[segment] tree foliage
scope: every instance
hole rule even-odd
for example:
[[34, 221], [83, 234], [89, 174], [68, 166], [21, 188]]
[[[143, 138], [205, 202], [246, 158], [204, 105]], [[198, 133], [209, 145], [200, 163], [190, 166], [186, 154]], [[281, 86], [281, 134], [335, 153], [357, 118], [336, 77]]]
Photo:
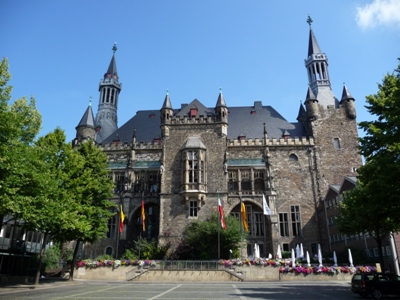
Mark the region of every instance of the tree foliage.
[[8, 60], [2, 59], [0, 67], [0, 217], [7, 215], [14, 218], [6, 218], [15, 222], [19, 221], [26, 230], [41, 231], [44, 235], [42, 250], [40, 255], [36, 283], [39, 281], [40, 271], [45, 245], [50, 239], [61, 243], [74, 240], [85, 242], [94, 242], [105, 236], [108, 229], [107, 225], [108, 219], [112, 216], [111, 209], [116, 206], [109, 200], [112, 194], [113, 182], [108, 177], [107, 160], [106, 155], [90, 141], [84, 143], [76, 149], [72, 149], [71, 143], [67, 143], [64, 131], [58, 128], [43, 137], [37, 138], [41, 124], [41, 116], [37, 109], [33, 97], [29, 102], [24, 98], [19, 99], [10, 104], [12, 87], [7, 85], [10, 78], [8, 70]]
[[25, 97], [16, 100], [10, 105], [12, 86], [7, 85], [11, 77], [8, 71], [8, 60], [4, 58], [0, 63], [0, 216], [10, 215], [11, 216], [20, 214], [22, 207], [25, 203], [26, 198], [25, 191], [29, 189], [31, 183], [29, 179], [31, 171], [30, 166], [30, 161], [32, 157], [31, 146], [40, 130], [41, 124], [41, 116], [36, 107], [35, 99], [32, 97], [29, 102]]
[[383, 265], [382, 242], [389, 234], [400, 230], [400, 203], [398, 199], [400, 188], [398, 181], [400, 174], [400, 77], [399, 68], [391, 74], [387, 74], [383, 79], [382, 83], [378, 85], [378, 93], [366, 97], [367, 104], [366, 108], [371, 114], [377, 116], [376, 120], [360, 122], [359, 126], [365, 131], [366, 135], [359, 139], [359, 149], [366, 161], [364, 165], [358, 169], [358, 183], [356, 188], [346, 194], [340, 208], [340, 215], [338, 219], [339, 228], [343, 233], [350, 234], [367, 232], [376, 239], [380, 253], [381, 264]]
[[216, 214], [212, 214], [210, 220], [193, 222], [185, 229], [184, 236], [180, 244], [170, 256], [171, 259], [185, 259], [202, 260], [219, 259], [218, 254], [218, 230], [220, 234], [220, 258], [224, 258], [227, 259], [231, 257], [230, 250], [232, 250], [234, 257], [238, 257], [240, 252], [240, 241], [246, 239], [246, 232], [240, 229], [241, 225], [235, 216], [226, 216], [225, 219], [227, 229], [225, 231], [221, 228], [219, 216]]

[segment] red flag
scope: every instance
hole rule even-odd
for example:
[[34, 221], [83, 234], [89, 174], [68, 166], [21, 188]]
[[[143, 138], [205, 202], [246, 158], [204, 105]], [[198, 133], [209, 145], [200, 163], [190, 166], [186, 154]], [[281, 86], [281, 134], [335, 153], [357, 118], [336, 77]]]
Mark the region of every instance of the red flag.
[[120, 233], [122, 232], [124, 227], [124, 223], [125, 215], [124, 216], [122, 205], [120, 205], [120, 220], [119, 229]]
[[221, 204], [220, 198], [218, 196], [218, 203], [219, 215], [221, 223], [221, 227], [225, 230], [226, 230], [226, 226], [224, 218], [224, 214], [222, 205]]
[[145, 215], [144, 200], [142, 200], [141, 208], [142, 224], [142, 230], [145, 231], [145, 219], [146, 219]]

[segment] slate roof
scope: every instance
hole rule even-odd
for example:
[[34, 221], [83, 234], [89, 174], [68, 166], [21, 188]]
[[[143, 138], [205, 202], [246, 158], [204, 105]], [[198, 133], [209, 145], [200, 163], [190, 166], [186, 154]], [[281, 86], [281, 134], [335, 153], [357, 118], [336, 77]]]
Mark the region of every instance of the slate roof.
[[94, 128], [94, 118], [92, 109], [91, 105], [89, 105], [84, 114], [82, 118], [76, 128], [80, 127], [81, 126], [85, 126], [89, 127]]
[[[228, 119], [228, 139], [232, 140], [237, 139], [239, 135], [245, 135], [247, 139], [252, 138], [253, 140], [256, 138], [263, 139], [264, 126], [263, 123], [266, 123], [266, 129], [269, 139], [274, 138], [281, 138], [284, 132], [287, 131], [291, 137], [308, 137], [306, 129], [303, 123], [299, 122], [290, 123], [284, 118], [271, 106], [263, 106], [261, 101], [256, 101], [253, 106], [231, 107], [227, 106], [229, 112]], [[161, 136], [160, 125], [160, 110], [145, 110], [137, 111], [136, 115], [134, 116], [108, 137], [104, 139], [102, 143], [111, 143], [117, 138], [122, 143], [131, 143], [134, 130], [136, 127], [136, 140], [138, 143], [142, 142], [146, 143], [152, 141], [156, 138]], [[198, 100], [194, 99], [190, 104], [182, 105], [181, 109], [173, 109], [174, 116], [182, 117], [189, 114], [190, 108], [197, 107], [198, 111], [198, 115], [203, 115], [205, 118], [208, 114], [215, 115], [214, 107], [210, 108], [206, 107]]]
[[322, 51], [321, 51], [316, 38], [314, 34], [312, 29], [310, 29], [309, 38], [308, 55], [307, 57], [309, 57], [313, 54], [322, 53]]

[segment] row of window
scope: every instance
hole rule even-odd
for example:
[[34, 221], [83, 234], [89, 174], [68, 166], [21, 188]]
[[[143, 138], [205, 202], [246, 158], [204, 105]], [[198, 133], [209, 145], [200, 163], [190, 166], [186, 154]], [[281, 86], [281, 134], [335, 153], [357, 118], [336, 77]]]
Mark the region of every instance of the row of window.
[[279, 213], [279, 228], [280, 236], [282, 237], [297, 236], [301, 236], [302, 233], [301, 228], [301, 218], [300, 209], [299, 205], [291, 205], [290, 208], [290, 213], [286, 213], [286, 212]]
[[338, 233], [330, 235], [331, 242], [339, 242], [347, 240], [356, 240], [361, 239], [373, 237], [368, 233], [361, 233], [348, 235], [340, 233]]
[[325, 204], [327, 209], [334, 208], [332, 207], [337, 207], [343, 199], [342, 196], [343, 195], [339, 195], [337, 196], [332, 199], [328, 200], [324, 203], [327, 203]]
[[[365, 249], [366, 252], [368, 257], [379, 257], [379, 249], [377, 248], [368, 248], [370, 249]], [[383, 256], [392, 256], [391, 246], [385, 246], [381, 248], [383, 249], [382, 250]]]

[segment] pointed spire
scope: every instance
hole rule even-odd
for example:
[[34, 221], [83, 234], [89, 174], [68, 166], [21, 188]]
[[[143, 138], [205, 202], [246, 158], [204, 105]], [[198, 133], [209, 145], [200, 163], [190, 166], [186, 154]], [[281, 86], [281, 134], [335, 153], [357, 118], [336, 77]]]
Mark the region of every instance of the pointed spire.
[[223, 96], [222, 92], [222, 88], [220, 86], [220, 90], [217, 102], [216, 107], [226, 107], [226, 103]]
[[166, 89], [166, 94], [162, 108], [163, 109], [172, 109], [172, 107], [169, 95], [169, 91], [167, 90]]
[[303, 121], [305, 119], [306, 115], [306, 111], [304, 107], [304, 106], [300, 100], [300, 106], [297, 118], [298, 121]]
[[317, 101], [318, 103], [318, 101], [315, 95], [309, 85], [306, 97], [306, 101], [305, 102], [313, 101]]
[[347, 100], [353, 100], [353, 101], [355, 100], [348, 90], [345, 84], [344, 83], [343, 88], [342, 97], [340, 102], [342, 103], [343, 102]]
[[306, 57], [310, 57], [313, 54], [322, 53], [322, 52], [319, 46], [316, 38], [311, 27], [311, 23], [310, 26], [309, 41], [308, 52], [308, 56]]
[[94, 118], [92, 109], [91, 104], [91, 99], [90, 97], [90, 102], [88, 107], [85, 112], [82, 118], [76, 128], [83, 126], [88, 127], [94, 128], [95, 127], [94, 122]]
[[115, 52], [117, 51], [116, 43], [115, 41], [113, 48], [112, 47], [113, 55], [109, 65], [108, 69], [105, 75], [104, 74], [104, 78], [111, 77], [118, 81], [118, 76], [116, 62], [115, 56]]

